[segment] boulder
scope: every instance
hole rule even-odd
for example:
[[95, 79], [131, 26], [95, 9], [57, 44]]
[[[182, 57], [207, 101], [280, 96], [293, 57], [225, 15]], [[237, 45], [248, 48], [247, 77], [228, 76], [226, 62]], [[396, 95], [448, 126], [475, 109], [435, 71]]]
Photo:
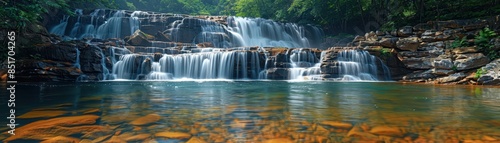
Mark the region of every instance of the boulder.
[[376, 33], [372, 31], [370, 32], [365, 34], [365, 37], [366, 41], [377, 41], [378, 39], [378, 37]]
[[267, 70], [267, 79], [284, 80], [288, 79], [289, 78], [288, 76], [289, 70], [286, 68], [272, 68]]
[[420, 45], [421, 39], [417, 37], [410, 37], [408, 38], [404, 38], [397, 41], [396, 44], [397, 48], [401, 50], [412, 51], [416, 51]]
[[434, 74], [431, 73], [434, 71], [430, 70], [425, 70], [427, 71], [416, 71], [407, 75], [403, 77], [403, 80], [411, 81], [412, 80], [423, 80], [432, 79], [436, 77]]
[[396, 44], [397, 40], [398, 42], [398, 38], [382, 38], [379, 42], [381, 46], [391, 48], [395, 48], [397, 47]]
[[160, 31], [158, 31], [155, 36], [157, 41], [172, 42], [172, 41], [169, 36], [165, 34]]
[[479, 84], [488, 85], [500, 85], [500, 59], [496, 59], [483, 67], [480, 69], [483, 71], [482, 73], [477, 80]]
[[444, 83], [455, 82], [460, 80], [466, 77], [467, 76], [463, 73], [457, 73], [450, 75], [446, 77], [438, 78], [436, 81], [439, 83]]
[[403, 58], [402, 62], [404, 63], [407, 68], [415, 70], [422, 70], [431, 69], [432, 67], [431, 59], [429, 58], [424, 57], [420, 58], [411, 57], [409, 58]]
[[441, 69], [448, 70], [452, 69], [454, 65], [453, 64], [452, 59], [448, 58], [434, 58], [432, 62], [432, 66], [437, 69]]
[[147, 47], [152, 45], [151, 44], [150, 40], [154, 40], [154, 36], [150, 35], [139, 30], [136, 30], [130, 37], [126, 38], [127, 43], [134, 46], [143, 46]]
[[489, 63], [489, 58], [485, 56], [481, 53], [471, 53], [469, 54], [461, 54], [455, 55], [455, 59], [454, 64], [457, 70], [461, 71], [464, 70], [474, 69], [480, 67], [481, 67]]

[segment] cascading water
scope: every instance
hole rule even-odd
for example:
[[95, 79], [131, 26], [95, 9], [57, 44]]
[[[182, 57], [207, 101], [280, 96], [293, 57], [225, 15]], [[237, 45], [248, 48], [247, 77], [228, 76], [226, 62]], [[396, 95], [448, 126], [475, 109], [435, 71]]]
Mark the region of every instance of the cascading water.
[[291, 51], [293, 55], [290, 55], [290, 62], [292, 67], [290, 68], [289, 79], [294, 80], [311, 80], [318, 79], [320, 78], [316, 78], [320, 75], [320, 66], [321, 64], [314, 53], [309, 50], [306, 50], [301, 48], [299, 49], [294, 49]]
[[[338, 53], [338, 72], [340, 77], [342, 81], [361, 81], [365, 80], [370, 81], [378, 81], [379, 79], [384, 80], [389, 80], [390, 74], [388, 67], [381, 63], [381, 61], [374, 56], [369, 54], [367, 51], [355, 50], [346, 50]], [[377, 61], [382, 66], [383, 76], [380, 78], [378, 78], [379, 72], [378, 74]]]
[[[94, 38], [104, 39], [111, 38], [123, 38], [130, 35], [140, 28], [140, 22], [137, 16], [139, 12], [135, 12], [128, 18], [124, 10], [115, 11], [109, 18], [105, 13], [106, 11], [101, 9], [97, 9], [89, 15], [90, 17], [90, 24], [88, 21], [84, 22], [81, 19], [83, 15], [83, 10], [79, 9], [74, 12], [77, 14], [77, 18], [70, 32], [68, 33], [65, 32], [67, 28], [69, 15], [64, 17], [60, 24], [54, 26], [50, 32], [51, 33], [67, 37], [71, 39]], [[126, 25], [122, 24], [126, 22]]]
[[[227, 19], [230, 31], [236, 37], [240, 37], [243, 39], [239, 46], [249, 46], [272, 47], [287, 47], [291, 48], [298, 47], [311, 47], [309, 40], [306, 36], [304, 27], [289, 23], [280, 23], [270, 20], [259, 18], [233, 17], [228, 17]], [[320, 34], [322, 33], [312, 32], [315, 33]]]
[[[119, 61], [114, 64], [113, 71], [117, 79], [137, 79], [137, 76], [143, 74], [147, 74], [147, 79], [152, 80], [186, 79], [257, 79], [262, 69], [261, 65], [262, 57], [260, 57], [257, 51], [250, 51], [240, 50], [228, 51], [220, 49], [205, 49], [198, 53], [193, 53], [173, 55], [165, 54], [160, 58], [158, 62], [146, 63], [148, 62], [137, 62], [140, 61], [144, 61], [148, 58], [153, 59], [153, 57], [145, 56], [147, 58], [135, 59], [141, 57], [141, 55], [135, 54], [129, 54], [121, 56]], [[151, 70], [149, 73], [144, 73], [149, 66]], [[138, 67], [141, 67], [139, 72]]]
[[[138, 79], [157, 80], [198, 79], [269, 79], [312, 80], [323, 79], [324, 75], [328, 73], [328, 78], [336, 78], [335, 80], [353, 81], [364, 80], [390, 80], [388, 69], [376, 58], [365, 51], [341, 51], [336, 58], [329, 58], [331, 64], [328, 68], [336, 67], [335, 72], [328, 70], [323, 71], [321, 65], [325, 54], [325, 50], [318, 56], [319, 52], [305, 47], [317, 47], [322, 41], [322, 31], [317, 27], [309, 25], [300, 25], [289, 23], [281, 23], [270, 20], [259, 18], [229, 17], [225, 18], [221, 17], [212, 18], [208, 17], [192, 17], [188, 16], [156, 13], [140, 11], [108, 10], [98, 9], [87, 15], [81, 10], [77, 10], [75, 19], [68, 20], [70, 16], [64, 16], [60, 23], [53, 27], [49, 32], [72, 39], [95, 38], [99, 39], [122, 38], [133, 34], [137, 29], [148, 35], [154, 36], [155, 41], [137, 42], [130, 40], [126, 43], [135, 46], [130, 48], [134, 53], [127, 50], [124, 43], [113, 45], [118, 47], [109, 48], [109, 53], [105, 54], [101, 48], [103, 80], [123, 79], [134, 80]], [[293, 48], [288, 50], [278, 58], [275, 52], [266, 52], [263, 47], [284, 47]], [[107, 68], [105, 55], [110, 55], [112, 67]], [[75, 63], [75, 67], [80, 67]]]

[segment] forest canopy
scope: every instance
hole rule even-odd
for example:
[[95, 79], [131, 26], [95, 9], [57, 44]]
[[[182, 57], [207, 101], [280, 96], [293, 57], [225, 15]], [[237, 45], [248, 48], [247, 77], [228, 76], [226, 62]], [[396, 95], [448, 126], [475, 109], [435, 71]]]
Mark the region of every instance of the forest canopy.
[[327, 35], [335, 35], [341, 33], [357, 34], [372, 30], [388, 30], [433, 20], [465, 19], [474, 18], [478, 18], [500, 14], [500, 0], [456, 0], [452, 1], [446, 0], [26, 0], [22, 1], [14, 0], [0, 0], [0, 4], [5, 5], [3, 9], [0, 9], [0, 16], [7, 19], [0, 24], [1, 28], [19, 28], [40, 19], [41, 14], [49, 13], [55, 9], [71, 14], [74, 9], [89, 9], [102, 8], [136, 10], [170, 13], [200, 15], [222, 15], [252, 17], [258, 17], [286, 22], [293, 22], [301, 24], [311, 24], [318, 25], [324, 29]]

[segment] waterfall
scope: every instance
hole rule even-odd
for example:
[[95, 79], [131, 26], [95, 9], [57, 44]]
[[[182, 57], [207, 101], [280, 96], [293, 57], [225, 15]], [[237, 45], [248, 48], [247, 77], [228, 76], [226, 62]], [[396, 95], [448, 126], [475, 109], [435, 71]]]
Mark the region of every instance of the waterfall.
[[53, 27], [50, 31], [50, 33], [58, 35], [65, 35], [65, 31], [68, 23], [69, 16], [66, 15], [65, 14], [59, 24]]
[[104, 39], [111, 38], [123, 38], [132, 34], [140, 28], [140, 22], [138, 16], [142, 16], [141, 11], [136, 11], [132, 13], [130, 17], [127, 17], [125, 10], [119, 10], [115, 12], [109, 17], [105, 13], [106, 11], [102, 9], [97, 9], [93, 12], [89, 14], [90, 18], [90, 23], [87, 21], [82, 21], [83, 13], [82, 9], [78, 9], [74, 12], [77, 14], [76, 21], [71, 28], [71, 31], [68, 33], [65, 32], [68, 22], [69, 16], [64, 16], [63, 20], [57, 25], [52, 28], [50, 32], [51, 33], [67, 37], [71, 39], [94, 38]]
[[263, 69], [261, 65], [262, 58], [257, 51], [239, 50], [235, 49], [230, 51], [214, 48], [200, 51], [199, 53], [190, 53], [173, 55], [165, 54], [160, 58], [158, 62], [143, 62], [153, 58], [148, 55], [128, 54], [120, 56], [120, 60], [115, 63], [113, 67], [113, 73], [116, 75], [117, 79], [138, 79], [138, 75], [147, 74], [146, 79], [151, 80], [191, 79], [255, 79], [259, 78], [259, 74]]
[[80, 62], [80, 51], [77, 46], [76, 48], [75, 46], [76, 52], [76, 57], [74, 65], [75, 68], [81, 69]]
[[[230, 28], [229, 29], [234, 36], [232, 37], [241, 37], [242, 41], [238, 46], [249, 46], [272, 47], [287, 47], [291, 48], [298, 47], [311, 47], [309, 40], [309, 38], [315, 38], [313, 37], [306, 37], [305, 28], [296, 24], [288, 23], [280, 23], [270, 20], [259, 18], [233, 17], [228, 17], [227, 21]], [[322, 33], [313, 32], [317, 38], [322, 36], [315, 34], [321, 34]]]
[[341, 80], [346, 81], [360, 81], [364, 80], [373, 81], [378, 81], [378, 74], [377, 61], [382, 66], [383, 74], [382, 80], [389, 80], [390, 74], [388, 70], [387, 66], [381, 63], [381, 61], [374, 56], [369, 54], [367, 51], [355, 50], [345, 50], [347, 51], [342, 51], [338, 53], [338, 72]]
[[[315, 53], [312, 52], [308, 49], [298, 48], [300, 49], [293, 49], [291, 52], [290, 58], [290, 62], [292, 67], [289, 70], [289, 79], [294, 80], [310, 80], [319, 79], [318, 77], [320, 74], [320, 64], [321, 66], [320, 60], [317, 59]], [[321, 54], [322, 57], [324, 54]], [[321, 60], [323, 58], [321, 57], [320, 57]]]

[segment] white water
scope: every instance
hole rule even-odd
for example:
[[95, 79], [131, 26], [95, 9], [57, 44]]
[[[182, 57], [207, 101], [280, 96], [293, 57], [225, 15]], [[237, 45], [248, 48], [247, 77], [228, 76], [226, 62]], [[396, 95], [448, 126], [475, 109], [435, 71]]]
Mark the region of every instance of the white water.
[[290, 55], [290, 62], [292, 66], [293, 67], [288, 70], [290, 71], [289, 75], [289, 79], [294, 80], [315, 80], [320, 79], [320, 64], [321, 66], [320, 60], [317, 59], [315, 54], [311, 51], [300, 48], [301, 49], [296, 49], [292, 50], [292, 55]]
[[117, 79], [136, 79], [139, 74], [148, 74], [146, 79], [153, 80], [184, 79], [257, 79], [262, 68], [260, 63], [261, 59], [256, 51], [227, 51], [219, 49], [205, 49], [198, 53], [181, 54], [175, 55], [164, 54], [162, 58], [159, 59], [159, 62], [152, 62], [151, 67], [151, 73], [142, 73], [148, 66], [143, 63], [137, 63], [148, 58], [152, 59], [153, 57], [135, 54], [129, 54], [121, 56], [119, 61], [114, 64], [113, 71]]
[[242, 41], [238, 46], [249, 46], [272, 47], [287, 47], [291, 48], [298, 47], [310, 47], [309, 39], [305, 36], [305, 32], [304, 27], [289, 23], [280, 23], [270, 20], [258, 18], [234, 17], [228, 17], [227, 20], [229, 24], [230, 30], [234, 37], [241, 37]]
[[[74, 12], [77, 14], [77, 19], [67, 36], [65, 31], [68, 24], [68, 20], [69, 16], [64, 16], [63, 20], [57, 25], [52, 28], [50, 32], [51, 33], [67, 37], [71, 39], [94, 38], [104, 39], [111, 38], [123, 38], [126, 36], [130, 35], [140, 28], [140, 22], [137, 16], [140, 15], [140, 11], [136, 11], [129, 17], [127, 17], [124, 10], [120, 10], [115, 12], [109, 17], [105, 14], [105, 10], [97, 9], [89, 15], [91, 19], [90, 23], [81, 22], [81, 18], [83, 15], [82, 9], [79, 9]], [[128, 25], [122, 25], [126, 19], [127, 21]], [[104, 23], [99, 23], [99, 20], [103, 21], [101, 20], [104, 19]], [[124, 30], [124, 28], [129, 27], [130, 30]]]
[[[377, 62], [381, 61], [374, 56], [370, 55], [367, 51], [355, 50], [350, 50], [346, 51], [342, 51], [338, 54], [339, 74], [342, 81], [362, 81], [366, 80], [371, 81], [378, 81], [378, 75]], [[380, 78], [383, 80], [388, 80], [388, 77], [391, 77], [387, 67], [383, 64], [381, 64], [383, 69], [384, 73], [381, 73], [385, 76]]]

